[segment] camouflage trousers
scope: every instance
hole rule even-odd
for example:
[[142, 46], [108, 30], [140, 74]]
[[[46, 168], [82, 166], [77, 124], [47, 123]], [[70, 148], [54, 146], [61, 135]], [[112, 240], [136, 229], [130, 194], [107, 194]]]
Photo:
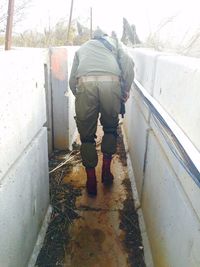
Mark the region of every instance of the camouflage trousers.
[[116, 80], [99, 81], [98, 79], [94, 81], [83, 81], [82, 82], [80, 78], [77, 88], [75, 103], [76, 118], [75, 116], [77, 126], [81, 141], [81, 153], [82, 161], [83, 165], [87, 168], [95, 168], [98, 162], [98, 158], [96, 150], [96, 145], [95, 141], [97, 128], [97, 124], [100, 114], [100, 121], [103, 128], [104, 134], [102, 139], [101, 150], [104, 153], [111, 155], [116, 152], [117, 138], [117, 129], [119, 120], [118, 116], [120, 112], [121, 94], [120, 83]]

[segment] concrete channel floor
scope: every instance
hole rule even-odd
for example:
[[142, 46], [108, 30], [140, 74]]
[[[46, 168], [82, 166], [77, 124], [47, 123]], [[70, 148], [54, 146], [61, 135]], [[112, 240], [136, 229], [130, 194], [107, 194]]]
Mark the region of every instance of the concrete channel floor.
[[127, 167], [122, 163], [118, 154], [113, 157], [111, 168], [114, 176], [114, 184], [110, 187], [105, 187], [101, 182], [102, 154], [100, 150], [101, 137], [102, 135], [101, 127], [99, 127], [98, 132], [97, 148], [99, 161], [96, 168], [96, 172], [98, 183], [98, 192], [96, 197], [89, 197], [85, 189], [86, 175], [84, 168], [81, 164], [74, 166], [72, 172], [64, 178], [64, 183], [71, 183], [76, 188], [80, 188], [83, 194], [76, 199], [76, 207], [80, 218], [74, 220], [70, 227], [69, 234], [71, 236], [71, 240], [66, 249], [65, 258], [65, 266], [78, 267], [127, 267], [131, 266], [128, 260], [128, 254], [123, 242], [125, 234], [123, 230], [120, 229], [120, 212], [123, 208], [123, 204], [127, 196], [127, 192], [122, 182], [127, 178]]
[[[66, 267], [145, 267], [144, 258], [144, 254], [138, 215], [134, 207], [133, 197], [130, 180], [128, 176], [127, 160], [121, 130], [119, 128], [119, 136], [118, 140], [117, 153], [113, 156], [111, 168], [114, 178], [114, 182], [112, 186], [106, 188], [101, 181], [102, 156], [101, 149], [101, 141], [103, 133], [99, 125], [97, 133], [97, 140], [98, 164], [96, 168], [96, 174], [98, 182], [98, 190], [96, 198], [88, 196], [85, 188], [86, 178], [85, 170], [81, 163], [79, 155], [71, 165], [66, 165], [52, 173], [50, 176], [50, 189], [51, 203], [53, 210], [42, 249], [41, 249], [35, 266], [40, 267], [51, 267], [55, 266]], [[60, 157], [59, 151], [50, 163], [53, 163], [52, 169], [58, 168], [57, 156]], [[79, 154], [79, 150], [75, 150], [77, 154]], [[76, 143], [81, 144], [77, 139]], [[64, 159], [68, 155], [64, 154]]]
[[[124, 171], [119, 159], [116, 156], [113, 160], [112, 168], [115, 179], [113, 186], [110, 188], [104, 188], [100, 180], [102, 157], [101, 155], [96, 171], [98, 182], [98, 193], [96, 198], [90, 198], [83, 188], [83, 194], [77, 199], [76, 206], [79, 214], [81, 218], [74, 221], [70, 230], [70, 236], [73, 237], [67, 249], [66, 260], [66, 265], [73, 267], [97, 267], [101, 266], [116, 267], [123, 267], [128, 266], [127, 259], [127, 254], [122, 245], [123, 233], [119, 228], [120, 221], [119, 216], [119, 211], [123, 206], [123, 202], [126, 197], [125, 191], [121, 183], [124, 178]], [[81, 166], [77, 166], [73, 172], [73, 176], [65, 177], [66, 182], [70, 181], [77, 187], [84, 187], [86, 179], [84, 168]], [[82, 178], [80, 182], [80, 177]]]

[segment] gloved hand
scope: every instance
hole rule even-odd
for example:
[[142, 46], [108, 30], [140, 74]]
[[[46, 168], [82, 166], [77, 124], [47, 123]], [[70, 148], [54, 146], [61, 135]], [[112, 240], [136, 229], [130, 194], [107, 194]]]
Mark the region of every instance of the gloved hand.
[[122, 101], [125, 103], [128, 99], [130, 95], [130, 92], [128, 91], [124, 91], [122, 97]]

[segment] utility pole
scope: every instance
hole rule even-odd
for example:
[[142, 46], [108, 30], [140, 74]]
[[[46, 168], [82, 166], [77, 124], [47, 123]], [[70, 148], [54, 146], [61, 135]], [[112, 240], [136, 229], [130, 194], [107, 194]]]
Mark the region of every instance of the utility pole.
[[9, 0], [8, 6], [7, 21], [6, 31], [5, 44], [5, 50], [9, 50], [11, 49], [12, 33], [13, 20], [14, 10], [14, 0]]
[[69, 37], [71, 25], [72, 16], [73, 10], [73, 2], [75, 1], [71, 0], [71, 4], [70, 13], [68, 25], [67, 38], [67, 45], [69, 41]]
[[93, 30], [92, 29], [93, 19], [92, 14], [93, 16], [92, 11], [92, 7], [90, 7], [90, 37], [92, 40], [92, 36]]

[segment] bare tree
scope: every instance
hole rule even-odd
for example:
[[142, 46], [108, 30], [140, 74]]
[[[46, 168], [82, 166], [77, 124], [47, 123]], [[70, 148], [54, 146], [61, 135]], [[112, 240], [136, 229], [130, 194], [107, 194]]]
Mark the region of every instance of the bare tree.
[[[20, 22], [25, 18], [27, 8], [31, 5], [32, 0], [16, 0], [15, 3], [14, 13], [14, 17], [13, 26], [14, 26]], [[0, 32], [5, 32], [6, 26], [7, 17], [8, 5], [8, 1], [6, 0], [1, 0], [0, 5]]]
[[142, 42], [139, 39], [139, 38], [136, 32], [136, 28], [135, 25], [130, 25], [127, 19], [125, 18], [123, 18], [123, 32], [121, 40], [125, 45], [128, 45], [133, 46], [137, 44], [139, 44]]

